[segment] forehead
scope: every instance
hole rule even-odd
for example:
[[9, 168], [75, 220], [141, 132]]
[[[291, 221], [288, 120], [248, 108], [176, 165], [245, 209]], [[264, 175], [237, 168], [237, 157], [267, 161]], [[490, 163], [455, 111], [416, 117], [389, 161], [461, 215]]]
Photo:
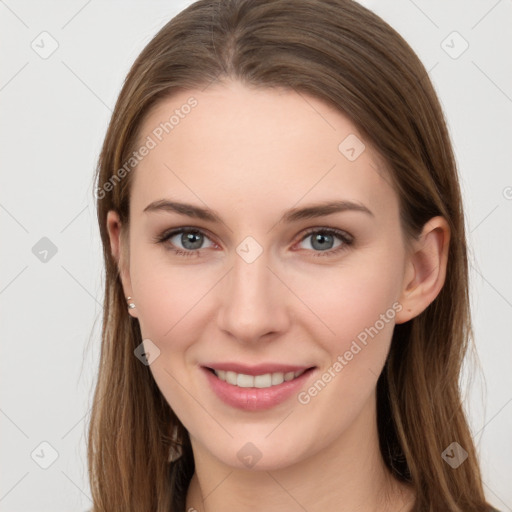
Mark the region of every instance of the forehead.
[[256, 89], [233, 81], [211, 85], [204, 90], [182, 91], [160, 102], [146, 117], [139, 134], [139, 147], [145, 144], [151, 148], [137, 165], [133, 175], [132, 209], [141, 211], [149, 202], [167, 197], [195, 200], [201, 199], [219, 208], [227, 202], [240, 208], [250, 204], [268, 204], [270, 197], [278, 204], [290, 207], [299, 202], [340, 198], [372, 204], [375, 210], [396, 206], [397, 200], [390, 185], [391, 180], [379, 156], [345, 115], [315, 97], [287, 89]]

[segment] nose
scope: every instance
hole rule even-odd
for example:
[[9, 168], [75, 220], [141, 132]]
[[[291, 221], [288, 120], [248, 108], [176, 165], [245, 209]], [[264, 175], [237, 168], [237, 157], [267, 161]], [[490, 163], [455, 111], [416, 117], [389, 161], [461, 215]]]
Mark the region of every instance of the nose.
[[256, 260], [249, 263], [235, 253], [233, 267], [223, 281], [221, 289], [221, 305], [218, 317], [218, 327], [240, 343], [247, 344], [259, 343], [264, 336], [268, 340], [277, 338], [288, 329], [290, 321], [289, 308], [290, 292], [279, 278], [276, 271], [269, 266], [268, 252], [264, 251]]

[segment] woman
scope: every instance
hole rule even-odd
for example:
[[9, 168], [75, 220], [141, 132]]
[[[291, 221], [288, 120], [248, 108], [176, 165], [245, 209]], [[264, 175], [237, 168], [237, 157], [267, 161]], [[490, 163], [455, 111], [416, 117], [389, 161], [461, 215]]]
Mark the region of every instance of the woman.
[[95, 511], [329, 510], [478, 512], [491, 510], [484, 496], [476, 452], [461, 403], [458, 377], [471, 332], [464, 220], [455, 162], [443, 114], [425, 68], [405, 41], [385, 22], [359, 4], [344, 0], [231, 0], [215, 2], [198, 0], [163, 27], [137, 58], [123, 86], [108, 129], [98, 165], [96, 196], [106, 270], [106, 281], [101, 360], [89, 435], [89, 472]]

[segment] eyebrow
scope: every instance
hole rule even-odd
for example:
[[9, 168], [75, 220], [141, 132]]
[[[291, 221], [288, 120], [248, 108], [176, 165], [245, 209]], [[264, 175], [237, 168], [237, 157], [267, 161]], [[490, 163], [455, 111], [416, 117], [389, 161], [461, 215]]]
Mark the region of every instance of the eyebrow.
[[[279, 222], [285, 222], [289, 223], [296, 222], [300, 220], [310, 219], [340, 212], [351, 211], [358, 211], [374, 217], [374, 214], [365, 205], [346, 200], [335, 200], [337, 201], [324, 202], [300, 208], [293, 208], [285, 211]], [[158, 212], [160, 211], [171, 212], [206, 221], [223, 223], [222, 219], [216, 211], [186, 203], [164, 199], [151, 202], [142, 212]]]

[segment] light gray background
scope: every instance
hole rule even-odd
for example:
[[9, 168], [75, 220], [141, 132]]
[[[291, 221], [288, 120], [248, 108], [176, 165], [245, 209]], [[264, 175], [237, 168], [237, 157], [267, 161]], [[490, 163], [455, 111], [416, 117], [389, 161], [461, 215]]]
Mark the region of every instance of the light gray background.
[[[0, 414], [2, 477], [0, 481], [0, 511], [82, 511], [91, 507], [86, 465], [86, 432], [99, 352], [102, 291], [102, 265], [100, 241], [92, 195], [92, 175], [113, 106], [130, 65], [157, 30], [191, 1], [122, 1], [78, 0], [55, 2], [0, 0], [0, 32], [2, 55], [0, 70], [1, 134], [0, 220], [3, 233], [0, 266], [1, 342], [0, 365], [2, 385]], [[477, 352], [482, 368], [472, 377], [464, 372], [465, 405], [480, 455], [486, 492], [491, 503], [503, 511], [512, 511], [512, 338], [512, 174], [511, 170], [512, 70], [512, 0], [445, 1], [369, 0], [363, 2], [400, 32], [422, 59], [438, 92], [449, 123], [461, 175], [472, 258], [472, 300]], [[58, 250], [43, 263], [31, 250], [43, 236], [48, 237]], [[51, 50], [52, 38], [59, 44], [55, 52], [45, 60], [35, 51]], [[52, 448], [59, 456], [46, 470], [39, 465], [52, 462]], [[451, 32], [456, 31], [470, 46], [458, 58], [465, 42]], [[52, 36], [39, 36], [45, 30]]]

